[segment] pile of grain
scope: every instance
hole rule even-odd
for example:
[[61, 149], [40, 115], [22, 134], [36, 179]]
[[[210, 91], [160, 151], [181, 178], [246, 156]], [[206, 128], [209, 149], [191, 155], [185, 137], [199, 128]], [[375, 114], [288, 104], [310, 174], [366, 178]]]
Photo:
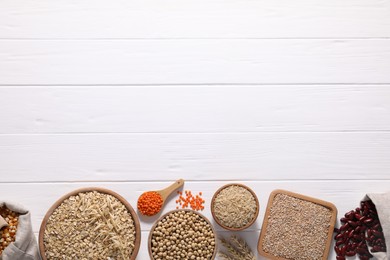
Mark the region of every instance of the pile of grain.
[[107, 260], [108, 258], [117, 259], [129, 259], [135, 246], [135, 224], [130, 212], [127, 209], [118, 199], [111, 195], [94, 191], [90, 192], [80, 193], [65, 200], [57, 207], [49, 218], [46, 227], [43, 240], [47, 259], [102, 259]]
[[0, 257], [1, 259], [1, 255], [7, 246], [16, 240], [16, 235], [19, 219], [19, 214], [11, 210], [4, 206], [3, 206], [1, 207], [0, 208], [0, 214], [4, 219], [8, 226], [6, 226], [0, 229]]
[[301, 260], [313, 260], [322, 259], [326, 245], [332, 214], [331, 210], [325, 207], [312, 202], [300, 199], [284, 194], [277, 194], [274, 198], [271, 206], [262, 247], [264, 251], [272, 255], [288, 259]]
[[240, 228], [244, 227], [250, 223], [256, 216], [257, 208], [257, 204], [255, 199], [252, 193], [247, 189], [241, 186], [237, 185], [230, 185], [224, 188], [216, 195], [212, 205], [215, 216], [221, 225], [231, 228]]
[[169, 213], [158, 222], [152, 231], [150, 249], [152, 259], [159, 260], [186, 259], [212, 259], [216, 249], [215, 236], [211, 225], [200, 215], [194, 212], [186, 210], [179, 210]]

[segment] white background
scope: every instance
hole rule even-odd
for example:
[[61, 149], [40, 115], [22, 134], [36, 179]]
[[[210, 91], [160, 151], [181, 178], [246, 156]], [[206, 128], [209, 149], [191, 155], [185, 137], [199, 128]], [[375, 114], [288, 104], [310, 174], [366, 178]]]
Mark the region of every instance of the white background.
[[[185, 188], [197, 192], [202, 191], [207, 202], [204, 214], [210, 218], [209, 203], [214, 191], [224, 184], [235, 181], [247, 184], [257, 193], [261, 206], [260, 215], [255, 225], [242, 234], [255, 249], [269, 193], [278, 187], [333, 202], [338, 208], [340, 215], [356, 207], [365, 193], [390, 191], [390, 0], [268, 0], [122, 0], [114, 1], [92, 0], [44, 0], [30, 1], [0, 0], [0, 197], [20, 202], [31, 210], [34, 231], [38, 233], [41, 221], [48, 208], [62, 195], [79, 187], [98, 186], [111, 189], [121, 194], [135, 207], [137, 198], [143, 191], [161, 189], [180, 177], [186, 180]], [[146, 241], [152, 221], [142, 219], [142, 244], [138, 259], [148, 259]], [[164, 211], [175, 208], [174, 197]], [[332, 251], [329, 259], [336, 259]]]

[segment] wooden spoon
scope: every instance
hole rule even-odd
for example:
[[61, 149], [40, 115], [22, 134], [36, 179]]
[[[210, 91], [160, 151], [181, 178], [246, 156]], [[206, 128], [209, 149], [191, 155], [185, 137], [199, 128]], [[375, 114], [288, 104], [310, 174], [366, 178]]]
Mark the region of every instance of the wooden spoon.
[[[176, 190], [180, 188], [184, 185], [184, 179], [180, 179], [175, 182], [166, 188], [161, 190], [151, 191], [144, 192], [139, 198], [137, 203], [137, 207], [140, 213], [144, 215], [151, 216], [155, 215], [161, 211], [166, 202], [168, 197]], [[147, 194], [149, 193], [158, 193], [161, 197], [162, 201], [158, 198], [153, 197]], [[159, 208], [154, 205], [159, 204], [161, 204]], [[146, 202], [146, 207], [145, 205]]]
[[177, 181], [166, 188], [155, 192], [159, 193], [163, 200], [163, 205], [164, 205], [168, 197], [176, 190], [184, 186], [184, 180], [182, 179], [177, 180]]

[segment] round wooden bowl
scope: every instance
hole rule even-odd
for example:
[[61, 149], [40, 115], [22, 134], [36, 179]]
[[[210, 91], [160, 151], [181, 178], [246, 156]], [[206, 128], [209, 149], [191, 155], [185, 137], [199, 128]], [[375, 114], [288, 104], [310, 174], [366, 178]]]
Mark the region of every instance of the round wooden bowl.
[[[217, 224], [224, 228], [224, 229], [232, 231], [238, 231], [243, 230], [247, 228], [253, 224], [256, 220], [258, 216], [260, 207], [258, 199], [254, 191], [248, 187], [242, 184], [236, 183], [232, 183], [225, 185], [220, 188], [215, 192], [213, 196], [210, 204], [211, 210], [212, 215]], [[231, 186], [239, 186], [244, 188], [250, 192], [254, 198], [256, 203], [256, 211], [254, 216], [253, 219], [244, 226], [238, 228], [230, 227], [226, 226], [220, 222], [220, 221], [217, 217], [214, 210], [214, 203], [217, 196], [222, 190]]]
[[214, 235], [215, 239], [215, 246], [212, 258], [210, 259], [215, 259], [217, 252], [218, 248], [218, 242], [217, 235], [213, 226], [211, 223], [205, 216], [198, 212], [190, 209], [176, 209], [178, 210], [174, 210], [170, 211], [163, 215], [155, 222], [150, 231], [148, 239], [148, 250], [151, 260], [154, 260], [152, 252], [151, 242], [152, 240], [152, 235], [154, 230], [159, 222], [165, 218], [167, 216], [175, 212], [185, 211], [192, 212], [198, 215], [207, 222], [210, 226]]
[[135, 240], [134, 247], [130, 260], [135, 260], [139, 250], [141, 241], [141, 232], [140, 223], [137, 215], [132, 207], [123, 197], [116, 193], [110, 190], [104, 188], [94, 187], [83, 188], [77, 189], [63, 196], [59, 199], [50, 207], [45, 216], [41, 224], [39, 234], [39, 249], [41, 256], [43, 260], [47, 260], [45, 252], [45, 248], [43, 240], [45, 230], [48, 219], [57, 207], [62, 204], [64, 200], [72, 196], [74, 196], [80, 193], [90, 192], [95, 191], [111, 195], [118, 199], [122, 204], [124, 204], [127, 209], [130, 213], [133, 219], [135, 228]]

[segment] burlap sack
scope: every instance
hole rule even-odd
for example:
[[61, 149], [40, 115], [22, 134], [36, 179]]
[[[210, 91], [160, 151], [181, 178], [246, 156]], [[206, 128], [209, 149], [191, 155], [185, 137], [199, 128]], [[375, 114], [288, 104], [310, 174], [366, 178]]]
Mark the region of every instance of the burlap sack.
[[21, 206], [16, 204], [2, 201], [0, 201], [0, 207], [5, 205], [6, 207], [15, 212], [20, 213], [15, 242], [8, 245], [0, 256], [0, 260], [39, 260], [41, 259], [39, 254], [38, 245], [34, 234], [32, 228], [30, 212]]
[[384, 253], [384, 252], [370, 252], [373, 256], [380, 260], [390, 260], [390, 251], [389, 253], [390, 247], [390, 192], [382, 194], [378, 194], [372, 193], [366, 195], [363, 201], [370, 200], [375, 204], [378, 214], [379, 220], [381, 224], [383, 231], [385, 239], [387, 250], [388, 252]]

